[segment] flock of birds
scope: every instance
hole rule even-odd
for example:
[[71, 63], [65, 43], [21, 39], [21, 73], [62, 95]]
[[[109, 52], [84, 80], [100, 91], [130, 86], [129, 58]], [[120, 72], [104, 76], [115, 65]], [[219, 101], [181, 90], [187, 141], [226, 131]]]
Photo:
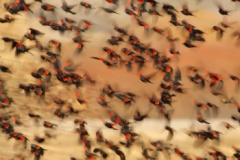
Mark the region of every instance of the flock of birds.
[[[148, 45], [142, 43], [138, 36], [129, 34], [128, 31], [113, 23], [113, 30], [120, 36], [112, 36], [107, 40], [108, 46], [103, 46], [102, 51], [106, 53], [106, 58], [94, 56], [90, 58], [101, 62], [110, 69], [124, 67], [130, 72], [134, 72], [133, 66], [137, 66], [137, 74], [141, 82], [146, 83], [152, 83], [151, 78], [162, 72], [162, 77], [160, 96], [155, 95], [147, 96], [150, 104], [156, 108], [159, 115], [164, 117], [166, 121], [165, 129], [169, 132], [167, 139], [151, 142], [147, 145], [141, 142], [139, 134], [135, 132], [131, 125], [136, 122], [142, 121], [149, 116], [138, 111], [133, 115], [132, 119], [125, 119], [115, 110], [111, 106], [109, 102], [113, 100], [118, 100], [125, 105], [130, 106], [137, 101], [140, 95], [130, 92], [122, 92], [109, 84], [103, 85], [97, 99], [98, 106], [105, 109], [111, 122], [102, 120], [105, 126], [110, 129], [118, 131], [125, 137], [125, 141], [120, 141], [118, 145], [104, 137], [101, 130], [96, 130], [95, 144], [87, 131], [87, 121], [78, 117], [79, 111], [73, 105], [58, 97], [59, 96], [52, 97], [49, 112], [61, 119], [68, 118], [72, 118], [77, 127], [76, 132], [79, 136], [79, 142], [84, 148], [84, 156], [79, 159], [108, 159], [108, 152], [114, 153], [122, 160], [128, 159], [128, 155], [121, 150], [122, 147], [130, 148], [133, 145], [139, 145], [142, 149], [142, 153], [143, 159], [159, 159], [159, 154], [162, 153], [166, 159], [171, 159], [171, 154], [177, 154], [182, 160], [203, 160], [212, 159], [216, 160], [235, 159], [240, 159], [240, 149], [233, 147], [235, 153], [232, 155], [226, 155], [221, 151], [213, 147], [208, 152], [208, 157], [192, 157], [175, 146], [171, 145], [171, 141], [174, 136], [174, 130], [171, 126], [171, 119], [174, 109], [172, 102], [178, 95], [186, 93], [182, 83], [182, 74], [180, 68], [174, 69], [169, 63], [172, 59], [166, 55]], [[40, 53], [46, 53], [39, 56], [43, 64], [48, 63], [52, 66], [48, 68], [41, 67], [33, 71], [30, 75], [36, 79], [36, 84], [19, 83], [19, 91], [24, 91], [27, 99], [30, 96], [42, 101], [46, 100], [46, 93], [51, 92], [48, 87], [58, 80], [65, 87], [72, 85], [76, 86], [76, 101], [81, 105], [85, 105], [89, 101], [77, 92], [80, 88], [89, 85], [95, 85], [99, 82], [93, 77], [88, 74], [80, 75], [76, 72], [77, 65], [70, 61], [66, 61], [62, 66], [61, 52], [64, 45], [60, 40], [50, 40], [46, 46], [40, 43], [39, 39], [44, 35], [40, 28], [29, 28], [29, 32], [25, 33], [22, 40], [18, 40], [13, 37], [7, 37], [3, 35], [1, 43], [12, 48], [15, 52], [16, 57], [20, 59], [27, 53], [33, 54], [30, 50], [35, 49]], [[124, 14], [129, 15], [133, 22], [144, 28], [144, 34], [148, 35], [151, 32], [158, 34], [166, 40], [169, 46], [169, 53], [175, 57], [182, 56], [175, 46], [179, 39], [174, 37], [170, 28], [149, 27], [143, 18], [144, 14], [160, 17], [165, 16], [169, 17], [169, 22], [174, 27], [178, 27], [183, 28], [186, 36], [183, 45], [188, 48], [196, 48], [195, 42], [205, 43], [204, 32], [185, 20], [179, 21], [177, 14], [181, 14], [185, 16], [195, 16], [193, 12], [184, 4], [180, 12], [172, 5], [153, 0], [127, 0], [124, 5]], [[66, 16], [59, 23], [48, 19], [48, 14], [56, 14], [59, 8], [51, 4], [46, 3], [41, 0], [36, 0], [29, 4], [22, 0], [15, 0], [12, 2], [4, 3], [4, 9], [9, 13], [0, 19], [1, 26], [7, 23], [14, 23], [16, 16], [23, 14], [35, 14], [31, 9], [32, 5], [39, 3], [41, 7], [41, 14], [38, 20], [42, 26], [49, 27], [56, 32], [60, 32], [63, 37], [66, 32], [72, 32], [77, 34], [72, 38], [72, 42], [76, 44], [76, 51], [75, 55], [80, 56], [84, 49], [86, 41], [82, 36], [86, 33], [91, 32], [91, 28], [94, 23], [87, 20], [76, 21], [67, 17], [68, 14], [75, 15], [74, 8], [78, 6], [90, 12], [97, 8], [89, 1], [82, 1], [77, 5], [69, 5], [63, 0], [61, 9], [66, 12]], [[219, 96], [222, 102], [226, 104], [233, 104], [236, 108], [236, 115], [231, 115], [231, 119], [240, 123], [240, 106], [234, 98], [229, 99], [224, 94], [224, 84], [222, 75], [206, 71], [208, 79], [201, 75], [198, 68], [193, 66], [187, 67], [189, 80], [201, 89], [208, 87], [213, 96]], [[14, 98], [9, 97], [5, 83], [8, 80], [0, 80], [0, 96], [1, 108], [6, 111], [0, 116], [0, 126], [9, 139], [14, 139], [25, 146], [22, 148], [27, 149], [28, 143], [31, 142], [24, 134], [15, 130], [14, 125], [21, 126], [23, 123], [18, 115], [6, 112], [15, 103]], [[192, 130], [187, 133], [189, 136], [194, 137], [200, 142], [215, 141], [219, 142], [221, 138], [221, 132], [211, 129], [209, 121], [203, 117], [208, 114], [216, 118], [220, 108], [216, 105], [210, 102], [204, 103], [194, 100], [194, 104], [196, 108], [196, 120], [200, 123], [207, 123], [208, 130]], [[35, 136], [34, 141], [31, 145], [30, 152], [34, 155], [35, 160], [39, 160], [46, 152], [52, 152], [39, 146], [46, 141], [44, 137]], [[48, 121], [39, 121], [44, 118], [44, 115], [35, 114], [30, 108], [28, 116], [33, 119], [36, 124], [43, 123], [43, 126], [50, 129], [58, 129], [58, 125]], [[109, 8], [99, 7], [108, 14], [121, 14], [116, 11], [120, 6], [121, 0], [101, 0], [109, 6]], [[227, 28], [233, 27], [222, 21], [219, 25], [212, 26], [212, 30], [216, 32], [217, 40], [221, 40]], [[147, 62], [152, 62], [155, 72], [148, 75], [142, 74], [142, 68], [145, 68]], [[1, 77], [5, 74], [15, 74], [6, 66], [0, 65]], [[224, 7], [218, 4], [219, 14], [226, 16], [231, 12], [224, 9]], [[117, 53], [112, 47], [118, 47], [119, 43], [126, 43], [127, 47], [121, 48], [121, 53]], [[234, 81], [237, 88], [240, 86], [240, 81], [237, 76], [231, 75], [228, 77]], [[236, 38], [237, 44], [240, 43], [240, 31], [236, 30], [231, 35]], [[34, 46], [28, 47], [23, 43], [27, 40], [34, 42]], [[25, 155], [19, 154], [14, 158], [20, 160], [26, 159]], [[235, 128], [230, 123], [224, 122], [225, 127], [229, 129]], [[46, 137], [52, 138], [54, 136], [48, 131], [44, 133]], [[240, 2], [239, 0], [230, 0], [234, 3]], [[78, 158], [70, 157], [71, 160], [75, 160]]]

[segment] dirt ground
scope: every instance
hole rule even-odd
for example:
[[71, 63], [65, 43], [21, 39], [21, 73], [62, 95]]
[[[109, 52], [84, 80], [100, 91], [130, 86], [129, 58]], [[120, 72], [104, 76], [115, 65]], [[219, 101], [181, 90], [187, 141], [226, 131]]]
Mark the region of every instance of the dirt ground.
[[[151, 33], [148, 37], [143, 34], [143, 28], [139, 27], [123, 11], [123, 1], [116, 11], [120, 14], [108, 15], [97, 9], [89, 13], [79, 6], [75, 7], [76, 15], [65, 14], [60, 7], [61, 1], [50, 0], [46, 2], [57, 6], [56, 13], [45, 13], [49, 18], [58, 21], [66, 16], [77, 21], [87, 19], [93, 23], [92, 28], [82, 35], [88, 42], [81, 55], [75, 55], [76, 44], [71, 43], [74, 33], [68, 32], [62, 35], [48, 27], [44, 27], [39, 23], [40, 3], [35, 3], [31, 7], [34, 13], [23, 13], [14, 16], [15, 22], [8, 24], [0, 24], [0, 37], [9, 37], [20, 40], [30, 27], [46, 33], [38, 39], [43, 45], [47, 45], [49, 40], [54, 39], [58, 40], [62, 43], [61, 62], [63, 63], [67, 60], [71, 60], [79, 66], [75, 72], [81, 75], [86, 71], [97, 81], [96, 85], [86, 84], [78, 90], [73, 86], [67, 86], [61, 83], [53, 76], [44, 100], [34, 95], [28, 97], [17, 87], [21, 83], [38, 83], [31, 75], [31, 72], [41, 67], [48, 68], [51, 72], [55, 72], [50, 64], [41, 60], [40, 55], [46, 54], [35, 49], [31, 50], [32, 54], [25, 53], [17, 58], [9, 45], [0, 40], [0, 64], [10, 68], [13, 74], [0, 72], [0, 79], [5, 80], [8, 94], [15, 101], [10, 108], [0, 111], [1, 114], [8, 113], [20, 114], [23, 126], [14, 126], [16, 131], [21, 132], [29, 138], [29, 144], [35, 143], [33, 139], [34, 135], [43, 136], [45, 129], [42, 125], [42, 121], [46, 120], [58, 124], [58, 128], [50, 131], [56, 135], [56, 139], [47, 139], [41, 146], [47, 150], [42, 160], [65, 160], [72, 156], [81, 159], [85, 159], [82, 145], [78, 143], [78, 136], [74, 131], [75, 126], [73, 122], [74, 118], [83, 118], [88, 122], [87, 126], [91, 139], [95, 138], [95, 133], [98, 129], [102, 129], [104, 136], [117, 143], [125, 138], [117, 131], [111, 131], [105, 127], [100, 120], [106, 118], [106, 111], [97, 104], [96, 99], [100, 92], [100, 88], [105, 84], [111, 84], [116, 90], [133, 92], [138, 95], [137, 101], [130, 107], [125, 106], [117, 100], [108, 100], [112, 108], [124, 118], [131, 118], [137, 108], [142, 113], [147, 113], [150, 109], [149, 118], [137, 124], [133, 124], [135, 132], [141, 135], [139, 141], [144, 141], [146, 144], [153, 140], [166, 140], [167, 133], [164, 129], [165, 122], [157, 113], [154, 107], [149, 105], [146, 95], [155, 93], [159, 96], [160, 73], [152, 79], [153, 84], [144, 84], [138, 79], [136, 69], [130, 73], [123, 68], [109, 69], [99, 62], [90, 58], [92, 56], [106, 57], [101, 48], [108, 45], [105, 41], [112, 35], [116, 35], [111, 26], [115, 24], [128, 30], [130, 34], [137, 35], [143, 42], [160, 51], [165, 53], [174, 60], [170, 63], [174, 68], [179, 66], [183, 75], [186, 75], [186, 66], [192, 65], [200, 68], [203, 75], [205, 69], [221, 74], [224, 78], [224, 84], [227, 97], [239, 99], [239, 92], [235, 90], [233, 82], [228, 78], [229, 74], [239, 75], [240, 71], [239, 61], [240, 57], [239, 50], [230, 34], [239, 28], [238, 18], [240, 14], [239, 9], [233, 2], [224, 0], [220, 1], [228, 11], [235, 9], [226, 20], [233, 23], [233, 28], [226, 29], [222, 41], [216, 41], [216, 35], [211, 29], [212, 25], [217, 25], [224, 19], [217, 11], [217, 7], [213, 4], [217, 1], [203, 1], [198, 4], [190, 0], [186, 1], [195, 13], [195, 17], [188, 17], [178, 14], [179, 20], [186, 20], [205, 32], [206, 43], [196, 43], [197, 48], [189, 49], [182, 45], [183, 27], [173, 27], [168, 23], [169, 17], [165, 15], [157, 19], [146, 14], [142, 18], [152, 27], [170, 28], [175, 36], [181, 38], [176, 47], [182, 55], [175, 57], [168, 53], [166, 42], [161, 36]], [[205, 156], [211, 146], [215, 146], [231, 157], [233, 151], [231, 146], [240, 147], [240, 141], [238, 137], [240, 131], [237, 123], [231, 122], [230, 117], [236, 110], [233, 105], [228, 105], [221, 103], [220, 99], [210, 93], [208, 87], [200, 90], [188, 80], [187, 76], [183, 76], [183, 85], [187, 93], [177, 95], [172, 105], [175, 110], [171, 126], [176, 129], [176, 134], [170, 143], [192, 156]], [[206, 125], [201, 125], [195, 119], [193, 99], [203, 102], [212, 102], [221, 108], [218, 118], [207, 117], [213, 128], [222, 132], [222, 140], [220, 144], [210, 141], [203, 145], [197, 146], [194, 138], [189, 137], [186, 132], [193, 125], [198, 129], [206, 129]], [[81, 110], [80, 115], [68, 117], [62, 120], [47, 111], [54, 95], [71, 103], [77, 109]], [[9, 160], [16, 154], [21, 153], [25, 155], [27, 160], [35, 158], [30, 153], [30, 149], [24, 150], [16, 144], [15, 140], [8, 140], [3, 132], [0, 136], [0, 160]], [[131, 149], [120, 147], [125, 154], [128, 160], [143, 160], [141, 146], [134, 145]], [[39, 126], [35, 126], [33, 122], [27, 115], [30, 109], [42, 116]], [[87, 105], [81, 105], [76, 101], [75, 92], [81, 93], [87, 100]], [[237, 128], [229, 131], [221, 125], [224, 120], [230, 122]], [[167, 2], [174, 5], [179, 11], [184, 1], [177, 0], [169, 2], [165, 0], [160, 2]], [[107, 3], [97, 0], [91, 0], [90, 3], [97, 7], [103, 6], [108, 7]], [[2, 4], [9, 0], [0, 0], [0, 18], [7, 14]], [[100, 146], [109, 152], [109, 160], [120, 159], [115, 154], [104, 146]], [[117, 53], [121, 53], [121, 48], [130, 46], [123, 42], [117, 47], [113, 47]], [[144, 70], [146, 74], [153, 72], [150, 62]], [[24, 43], [29, 47], [35, 44], [30, 41], [25, 39]], [[67, 0], [68, 4], [79, 4], [80, 1]], [[171, 159], [177, 160], [178, 156], [173, 153]], [[160, 154], [158, 159], [170, 159], [165, 157]], [[94, 141], [93, 145], [98, 146]]]

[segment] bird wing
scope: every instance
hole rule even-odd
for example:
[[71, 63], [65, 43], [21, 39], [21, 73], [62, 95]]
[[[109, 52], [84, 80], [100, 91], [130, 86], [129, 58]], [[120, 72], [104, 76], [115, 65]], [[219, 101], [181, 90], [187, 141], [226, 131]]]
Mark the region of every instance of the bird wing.
[[152, 73], [149, 74], [144, 76], [146, 79], [150, 79], [158, 73], [156, 72]]
[[178, 82], [181, 82], [182, 78], [180, 69], [178, 68], [177, 68], [175, 73], [174, 80]]
[[68, 7], [68, 6], [65, 0], [62, 0], [62, 5]]
[[39, 31], [35, 29], [31, 28], [30, 28], [31, 34], [37, 35], [38, 34], [44, 34]]

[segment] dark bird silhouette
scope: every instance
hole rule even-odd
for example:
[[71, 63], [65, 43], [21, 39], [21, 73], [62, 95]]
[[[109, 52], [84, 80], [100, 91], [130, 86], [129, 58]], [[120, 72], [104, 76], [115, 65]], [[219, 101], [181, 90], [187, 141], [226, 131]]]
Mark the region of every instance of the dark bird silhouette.
[[196, 46], [192, 44], [190, 40], [188, 39], [183, 43], [186, 47], [191, 48], [195, 48]]
[[198, 112], [196, 116], [196, 117], [198, 121], [198, 122], [202, 123], [211, 124], [205, 120], [200, 112]]
[[147, 115], [141, 115], [139, 111], [137, 111], [133, 118], [135, 121], [141, 121], [147, 117], [149, 115], [145, 114]]
[[210, 109], [211, 108], [214, 116], [217, 116], [219, 111], [219, 107], [214, 104], [208, 102], [207, 105]]
[[38, 136], [36, 136], [35, 135], [34, 140], [39, 143], [43, 143], [45, 140], [45, 139]]
[[217, 39], [220, 40], [222, 39], [224, 32], [225, 31], [221, 28], [217, 26], [213, 26], [213, 31], [214, 29], [217, 33]]
[[94, 153], [98, 153], [98, 151], [101, 155], [103, 159], [104, 157], [104, 159], [108, 157], [108, 154], [99, 148], [95, 148], [93, 151]]
[[35, 156], [35, 159], [37, 160], [41, 159], [39, 158], [43, 156], [45, 151], [47, 150], [45, 149], [40, 146], [35, 144], [31, 144], [31, 154], [32, 152]]
[[10, 23], [16, 20], [11, 16], [9, 15], [5, 15], [4, 18], [0, 18], [0, 23]]
[[119, 130], [116, 128], [114, 128], [115, 124], [107, 122], [105, 122], [102, 120], [105, 126], [109, 128], [115, 130]]
[[188, 5], [183, 5], [182, 8], [181, 12], [183, 15], [190, 16], [194, 16], [191, 11], [190, 12], [187, 6]]
[[10, 69], [9, 68], [2, 65], [0, 65], [0, 69], [2, 72], [11, 73], [12, 73]]
[[230, 13], [228, 12], [232, 12], [230, 11], [225, 10], [219, 3], [218, 8], [218, 12], [222, 15], [228, 15]]
[[45, 34], [35, 29], [31, 28], [29, 28], [30, 32], [30, 33], [25, 34], [24, 37], [30, 40], [36, 40], [36, 36], [40, 35], [44, 35]]
[[43, 125], [45, 126], [43, 127], [50, 128], [55, 128], [59, 126], [57, 125], [47, 121], [44, 121]]
[[111, 67], [117, 67], [116, 64], [117, 63], [111, 62], [102, 58], [96, 57], [91, 57], [91, 58], [102, 61], [106, 66]]
[[34, 78], [39, 79], [43, 79], [41, 75], [40, 74], [36, 72], [32, 72], [31, 74]]
[[167, 12], [168, 11], [176, 11], [177, 13], [177, 11], [174, 6], [173, 6], [169, 4], [163, 4], [162, 9]]
[[169, 10], [168, 9], [167, 14], [171, 16], [171, 18], [169, 22], [173, 25], [176, 26], [182, 26], [182, 25], [179, 21], [178, 23], [177, 17], [175, 13]]
[[80, 5], [88, 9], [94, 9], [91, 4], [90, 4], [86, 2], [80, 2]]
[[173, 128], [172, 128], [169, 126], [165, 126], [165, 128], [168, 132], [169, 130], [169, 133], [167, 139], [168, 141], [172, 139], [174, 135], [174, 131]]
[[62, 10], [63, 10], [68, 13], [70, 13], [74, 15], [77, 13], [70, 11], [76, 6], [78, 5], [68, 5], [65, 0], [62, 0], [62, 7], [61, 5]]
[[12, 49], [15, 48], [15, 55], [18, 56], [22, 53], [28, 52], [32, 54], [32, 53], [28, 51], [33, 48], [28, 48], [22, 43], [24, 42], [14, 40], [14, 39], [6, 37], [1, 38], [6, 42], [11, 42], [12, 45], [11, 46]]
[[152, 8], [148, 10], [148, 13], [152, 15], [162, 16], [159, 12]]
[[140, 72], [138, 72], [138, 76], [142, 82], [147, 83], [152, 83], [150, 80], [152, 77], [156, 75], [156, 73], [151, 73], [153, 74], [143, 76]]
[[101, 9], [107, 13], [111, 13], [120, 14], [115, 11], [109, 8], [101, 7], [99, 8]]
[[113, 4], [118, 5], [119, 1], [120, 0], [104, 0], [107, 2], [111, 4]]
[[41, 7], [43, 10], [48, 11], [54, 12], [56, 8], [56, 7], [52, 5], [47, 3], [43, 3]]

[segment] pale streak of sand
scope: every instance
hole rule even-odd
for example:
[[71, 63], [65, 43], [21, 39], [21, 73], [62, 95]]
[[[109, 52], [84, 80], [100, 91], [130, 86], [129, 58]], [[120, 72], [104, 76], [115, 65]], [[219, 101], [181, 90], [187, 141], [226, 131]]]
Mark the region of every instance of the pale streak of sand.
[[[168, 143], [172, 143], [174, 147], [178, 147], [187, 154], [191, 156], [203, 156], [207, 155], [207, 151], [209, 151], [211, 146], [214, 146], [221, 150], [223, 150], [226, 155], [230, 157], [234, 152], [231, 148], [233, 145], [238, 147], [240, 143], [238, 136], [239, 132], [240, 132], [239, 128], [229, 131], [225, 129], [221, 126], [221, 122], [226, 120], [224, 119], [211, 120], [212, 128], [222, 132], [220, 145], [214, 141], [207, 141], [204, 145], [196, 146], [196, 139], [190, 137], [185, 133], [191, 128], [189, 127], [193, 125], [193, 121], [186, 119], [187, 120], [181, 119], [183, 120], [173, 120], [172, 125], [175, 129], [175, 135], [173, 139]], [[83, 147], [78, 142], [78, 135], [73, 131], [74, 125], [72, 121], [67, 120], [61, 121], [57, 119], [52, 119], [51, 117], [50, 121], [59, 125], [59, 129], [53, 130], [52, 129], [52, 133], [57, 135], [57, 139], [47, 139], [45, 143], [40, 145], [48, 150], [44, 153], [46, 153], [43, 159], [46, 160], [54, 159], [63, 160], [69, 159], [69, 156], [72, 155], [76, 156], [77, 158], [84, 159], [83, 151]], [[145, 143], [145, 144], [149, 144], [150, 141], [159, 140], [166, 140], [167, 132], [163, 130], [164, 122], [157, 120], [153, 120], [147, 119], [144, 121], [133, 125], [135, 129], [133, 130], [137, 133], [141, 135], [139, 139]], [[123, 141], [124, 137], [120, 135], [118, 131], [113, 131], [108, 129], [98, 120], [93, 120], [87, 119], [87, 123], [88, 123], [86, 127], [91, 137], [91, 140], [93, 140], [95, 133], [100, 128], [103, 132], [104, 137], [116, 143], [120, 140]], [[22, 152], [29, 156], [28, 151], [24, 151], [20, 149], [16, 152], [13, 148], [15, 140], [7, 141], [5, 136], [2, 134], [1, 143], [5, 145], [0, 145], [0, 151], [1, 157], [5, 157], [2, 159], [10, 158], [13, 154]], [[42, 127], [34, 127], [34, 126], [30, 128], [28, 127], [16, 127], [16, 130], [21, 132], [27, 136], [32, 143], [33, 135], [36, 134], [41, 136], [44, 130], [47, 130]], [[135, 145], [128, 150], [125, 148], [120, 146], [121, 150], [123, 150], [127, 157], [127, 159], [142, 159], [141, 150], [140, 146]], [[109, 151], [110, 159], [118, 160], [114, 153], [105, 147], [103, 147], [105, 150]], [[195, 129], [206, 129], [206, 125], [200, 125], [195, 122]], [[171, 158], [172, 160], [179, 159], [179, 158], [176, 154], [172, 153]], [[164, 159], [163, 155], [159, 154], [159, 159]], [[102, 147], [98, 145], [93, 142], [94, 146]], [[237, 128], [237, 124], [233, 126]], [[28, 125], [32, 125], [29, 122]]]

